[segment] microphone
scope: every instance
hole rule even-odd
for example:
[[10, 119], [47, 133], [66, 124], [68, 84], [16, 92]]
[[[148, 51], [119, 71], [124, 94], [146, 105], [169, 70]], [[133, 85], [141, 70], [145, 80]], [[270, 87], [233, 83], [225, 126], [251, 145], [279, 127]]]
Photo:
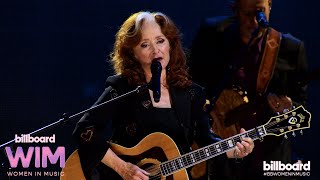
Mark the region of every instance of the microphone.
[[264, 13], [265, 12], [259, 11], [257, 11], [256, 15], [256, 19], [258, 23], [259, 27], [264, 28], [270, 27], [269, 26], [269, 22], [268, 22]]
[[153, 97], [155, 102], [159, 102], [160, 101], [161, 93], [161, 84], [160, 80], [162, 69], [161, 63], [159, 61], [160, 58], [154, 58], [151, 65], [151, 71], [152, 75], [151, 82], [151, 89], [153, 92]]

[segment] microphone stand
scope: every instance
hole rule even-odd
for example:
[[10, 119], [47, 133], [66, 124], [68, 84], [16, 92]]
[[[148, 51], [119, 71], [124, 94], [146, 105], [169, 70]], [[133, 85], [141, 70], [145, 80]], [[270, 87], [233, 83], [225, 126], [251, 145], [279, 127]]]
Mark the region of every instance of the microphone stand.
[[[72, 119], [80, 116], [86, 113], [97, 109], [103, 106], [107, 105], [124, 98], [133, 94], [137, 94], [146, 89], [150, 87], [150, 84], [144, 84], [146, 85], [139, 86], [137, 87], [133, 90], [121, 95], [109, 100], [97, 105], [91, 107], [87, 109], [72, 115], [70, 115], [70, 116], [65, 113], [64, 113], [62, 118], [57, 121], [45, 126], [27, 134], [25, 135], [29, 135], [32, 136], [36, 134], [40, 133], [50, 128], [51, 128], [64, 124], [68, 122]], [[6, 146], [8, 146], [14, 144], [15, 140], [16, 139], [14, 139], [0, 145], [0, 150], [1, 150]]]

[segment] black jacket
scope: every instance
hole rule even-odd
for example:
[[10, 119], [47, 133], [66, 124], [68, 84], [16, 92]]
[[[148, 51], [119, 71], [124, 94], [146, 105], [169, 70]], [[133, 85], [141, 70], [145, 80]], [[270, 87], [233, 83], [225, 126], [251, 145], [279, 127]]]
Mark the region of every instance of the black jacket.
[[[74, 136], [79, 145], [79, 155], [84, 173], [87, 179], [91, 178], [95, 172], [96, 167], [99, 165], [101, 160], [109, 147], [108, 141], [112, 141], [126, 147], [131, 147], [137, 144], [141, 139], [147, 135], [142, 123], [141, 122], [143, 119], [152, 120], [143, 112], [152, 105], [148, 90], [138, 94], [132, 95], [114, 104], [102, 108], [92, 113], [88, 113], [81, 118], [74, 131]], [[188, 144], [179, 145], [183, 147], [190, 146], [192, 142], [196, 141], [200, 147], [216, 142], [220, 139], [215, 136], [209, 129], [208, 118], [202, 109], [205, 99], [204, 89], [198, 85], [194, 84], [189, 88], [185, 89], [175, 88], [170, 88], [170, 93], [172, 101], [172, 106], [177, 116], [181, 126], [184, 130], [184, 136]], [[107, 87], [96, 103], [95, 105], [125, 93], [135, 88], [128, 85], [127, 80], [120, 76], [112, 76], [107, 79]], [[223, 155], [221, 158], [225, 158]]]

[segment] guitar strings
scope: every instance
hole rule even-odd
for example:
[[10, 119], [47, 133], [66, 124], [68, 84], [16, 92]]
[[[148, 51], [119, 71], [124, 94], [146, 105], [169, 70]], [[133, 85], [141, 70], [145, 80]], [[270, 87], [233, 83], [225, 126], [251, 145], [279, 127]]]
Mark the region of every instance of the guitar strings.
[[149, 178], [150, 180], [161, 179], [162, 174], [161, 173], [160, 168], [160, 164], [156, 164], [158, 165], [153, 165], [145, 169], [145, 170], [151, 174], [155, 174], [151, 176], [149, 176]]
[[150, 180], [161, 179], [161, 175], [162, 176], [160, 172], [157, 174], [157, 175], [149, 177]]
[[[244, 133], [240, 134], [239, 135], [228, 138], [229, 139], [237, 139], [235, 138], [241, 139], [241, 135], [246, 134], [247, 134], [246, 137], [253, 137], [253, 139], [258, 139], [258, 135], [256, 134], [255, 130], [251, 130]], [[198, 161], [204, 159], [209, 157], [204, 153], [199, 153], [204, 149], [199, 149], [198, 151], [194, 151], [193, 154], [196, 160]], [[227, 139], [226, 140], [225, 138], [224, 143], [220, 143], [221, 148], [222, 146], [223, 151], [226, 151], [231, 150], [235, 148], [235, 144], [233, 147], [230, 147], [225, 143]], [[185, 157], [188, 155], [190, 155], [191, 154], [187, 154], [182, 156], [179, 158], [183, 160], [180, 162], [184, 165], [182, 166], [186, 166], [184, 162], [186, 161], [188, 165], [189, 163], [193, 164], [192, 161], [188, 160], [189, 159]], [[167, 168], [165, 169], [171, 173], [177, 170], [176, 169], [176, 168], [171, 167], [166, 165], [171, 163], [167, 162], [165, 163], [164, 163], [166, 167]], [[211, 152], [206, 152], [212, 155], [213, 154], [212, 150]], [[177, 159], [172, 159], [174, 160], [170, 160], [170, 161], [174, 161]], [[208, 148], [212, 147], [213, 146], [209, 146]], [[214, 149], [216, 152], [217, 154], [217, 150]], [[183, 168], [178, 168], [181, 169]], [[239, 142], [238, 140], [237, 142]]]
[[[203, 153], [199, 153], [204, 149], [201, 149], [197, 150], [192, 153], [197, 161], [210, 157], [211, 159], [210, 154], [212, 155], [213, 153], [213, 151], [206, 153], [210, 153], [208, 157], [203, 151]], [[166, 171], [168, 171], [170, 174], [175, 171], [182, 169], [184, 168], [180, 168], [177, 169], [171, 166], [170, 162], [176, 161], [176, 160], [180, 158], [176, 158], [162, 164], [167, 168], [163, 170]], [[191, 154], [185, 154], [180, 157], [182, 166], [189, 166], [187, 165], [198, 164], [193, 162], [188, 159], [191, 159], [186, 157]], [[235, 148], [235, 146], [231, 147], [230, 147], [223, 143], [220, 143], [221, 148], [222, 146], [223, 151], [221, 151], [222, 153], [227, 150]], [[247, 134], [247, 136], [255, 135], [255, 132], [249, 131], [242, 134], [248, 133]], [[240, 135], [236, 136], [232, 137], [233, 139], [237, 138], [241, 139]], [[212, 148], [214, 146], [209, 146], [208, 149]], [[216, 153], [220, 153], [218, 151], [214, 149]], [[186, 165], [185, 165], [185, 161], [188, 164]], [[179, 165], [177, 166], [179, 167]]]
[[152, 174], [153, 173], [160, 172], [160, 168], [155, 165], [153, 165], [145, 169], [146, 171]]

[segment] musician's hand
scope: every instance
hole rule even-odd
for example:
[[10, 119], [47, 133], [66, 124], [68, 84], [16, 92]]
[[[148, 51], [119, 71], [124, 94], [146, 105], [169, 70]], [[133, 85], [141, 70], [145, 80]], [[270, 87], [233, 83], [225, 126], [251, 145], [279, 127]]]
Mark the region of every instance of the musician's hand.
[[279, 112], [281, 114], [286, 112], [292, 110], [292, 101], [290, 97], [284, 96], [279, 96], [275, 94], [269, 93], [267, 97], [268, 103], [270, 107], [275, 113]]
[[113, 152], [111, 148], [109, 148], [106, 153], [101, 162], [108, 166], [118, 173], [124, 180], [149, 180], [148, 175], [150, 175], [149, 173], [135, 165], [128, 162], [126, 162], [120, 158]]
[[127, 161], [121, 170], [119, 171], [119, 175], [125, 180], [147, 180], [149, 179], [148, 175], [150, 175], [149, 173], [135, 165], [128, 162]]
[[[243, 137], [241, 143], [237, 142], [235, 149], [227, 152], [227, 157], [230, 158], [242, 158], [246, 156], [252, 152], [254, 147], [254, 143], [252, 139], [248, 137], [245, 137], [244, 139]], [[246, 131], [242, 128], [241, 127], [240, 133], [242, 133]]]

